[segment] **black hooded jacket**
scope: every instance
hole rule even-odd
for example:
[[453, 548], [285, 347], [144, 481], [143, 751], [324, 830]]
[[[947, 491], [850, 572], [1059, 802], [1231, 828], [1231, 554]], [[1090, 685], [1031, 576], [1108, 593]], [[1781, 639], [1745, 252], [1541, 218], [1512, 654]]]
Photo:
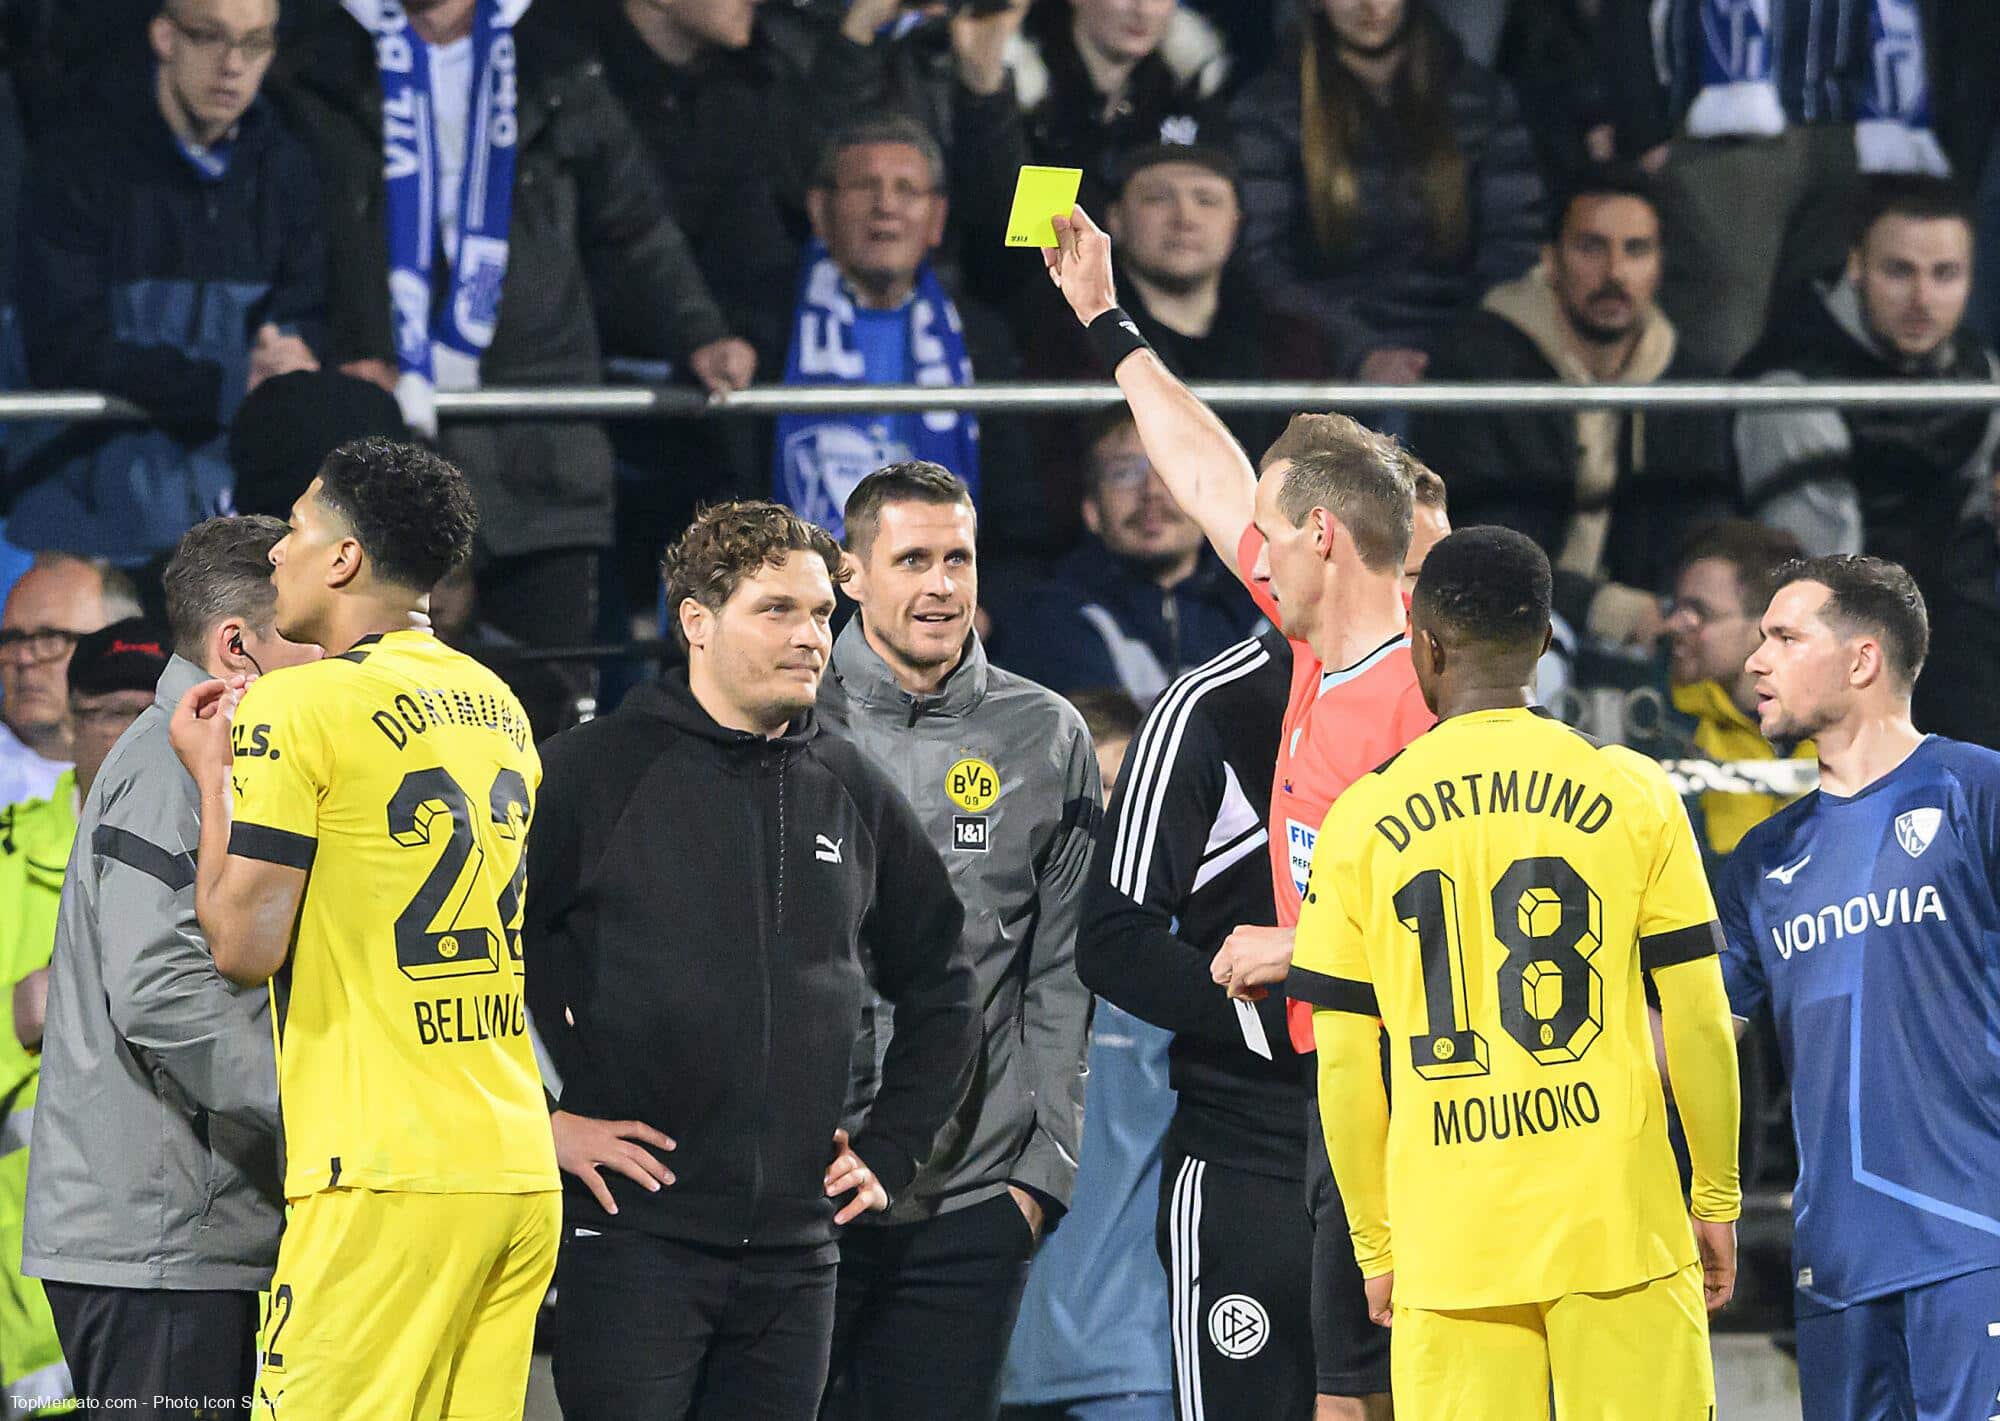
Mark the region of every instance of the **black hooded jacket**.
[[912, 808], [859, 750], [822, 732], [809, 712], [772, 740], [719, 726], [695, 700], [684, 668], [630, 695], [617, 712], [557, 737], [544, 748], [545, 775], [529, 847], [529, 892], [524, 937], [527, 1004], [561, 1079], [561, 1108], [588, 1117], [644, 1120], [675, 1138], [674, 1184], [652, 1194], [611, 1171], [604, 1176], [621, 1210], [613, 1222], [576, 1179], [565, 1180], [570, 1219], [632, 1228], [711, 1246], [815, 1246], [831, 1241], [834, 1206], [823, 1194], [863, 1007], [865, 960], [873, 964], [876, 990], [895, 1007], [897, 1028], [873, 1107], [853, 1146], [893, 1196], [908, 1185], [966, 1086], [980, 1026], [961, 937], [963, 912], [938, 854]]

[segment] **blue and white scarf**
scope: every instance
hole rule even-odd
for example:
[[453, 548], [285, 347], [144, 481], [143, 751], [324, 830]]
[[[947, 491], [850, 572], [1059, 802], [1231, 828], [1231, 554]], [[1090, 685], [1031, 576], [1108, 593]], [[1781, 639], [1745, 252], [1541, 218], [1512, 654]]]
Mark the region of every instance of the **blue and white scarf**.
[[1865, 172], [1916, 172], [1948, 177], [1951, 168], [1932, 131], [1926, 53], [1915, 0], [1871, 0], [1868, 28], [1870, 65], [1864, 80], [1857, 111], [1856, 138], [1859, 166]]
[[1689, 138], [1776, 136], [1785, 130], [1787, 119], [1775, 81], [1771, 0], [1699, 0], [1700, 51], [1698, 69], [1700, 87], [1686, 115], [1685, 130]]
[[[963, 479], [978, 498], [979, 434], [976, 417], [956, 410], [927, 412], [786, 415], [778, 419], [774, 476], [776, 497], [805, 518], [842, 536], [845, 501], [862, 478], [889, 463], [912, 459], [935, 461]], [[896, 372], [871, 371], [853, 335], [856, 316], [853, 295], [823, 244], [815, 240], [807, 247], [784, 379], [785, 384], [893, 382]], [[959, 316], [928, 259], [918, 270], [915, 292], [906, 306], [912, 383], [931, 387], [970, 386], [973, 376]]]
[[446, 253], [453, 269], [447, 299], [433, 311], [432, 276], [438, 253], [441, 173], [429, 47], [412, 31], [400, 0], [343, 0], [346, 9], [374, 35], [382, 93], [390, 285], [399, 375], [397, 397], [412, 427], [436, 435], [435, 389], [478, 387], [480, 360], [494, 337], [507, 265], [518, 129], [515, 45], [511, 29], [532, 0], [478, 0], [473, 27], [473, 81], [455, 253]]

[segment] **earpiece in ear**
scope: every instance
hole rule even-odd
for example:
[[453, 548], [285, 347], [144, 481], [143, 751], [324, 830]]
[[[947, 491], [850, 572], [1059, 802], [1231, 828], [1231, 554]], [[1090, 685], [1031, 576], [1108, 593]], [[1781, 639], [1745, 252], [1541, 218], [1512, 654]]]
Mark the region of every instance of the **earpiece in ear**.
[[245, 654], [241, 632], [232, 634], [229, 644], [229, 650], [236, 654], [241, 655]]

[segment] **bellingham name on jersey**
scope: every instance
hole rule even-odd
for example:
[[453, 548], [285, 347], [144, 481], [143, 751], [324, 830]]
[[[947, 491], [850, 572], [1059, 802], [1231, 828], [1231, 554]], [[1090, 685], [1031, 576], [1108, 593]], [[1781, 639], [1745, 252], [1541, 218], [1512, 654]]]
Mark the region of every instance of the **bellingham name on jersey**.
[[2000, 904], [1994, 881], [2000, 865], [2000, 754], [1930, 736], [1897, 768], [1850, 798], [1812, 793], [1749, 832], [1722, 872], [1717, 893], [1727, 944], [1724, 967], [1733, 1012], [1744, 1018], [1772, 1012], [1791, 1089], [1801, 1175], [1794, 1195], [1796, 1280], [1801, 1311], [1837, 1308], [2000, 1264], [2000, 1177], [1991, 1166], [2000, 1149]]

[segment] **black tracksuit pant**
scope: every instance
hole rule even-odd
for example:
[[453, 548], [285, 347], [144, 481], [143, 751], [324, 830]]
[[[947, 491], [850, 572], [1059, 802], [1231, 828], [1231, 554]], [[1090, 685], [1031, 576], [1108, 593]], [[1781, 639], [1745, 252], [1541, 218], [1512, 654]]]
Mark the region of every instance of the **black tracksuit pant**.
[[127, 1289], [48, 1281], [43, 1285], [71, 1374], [74, 1393], [83, 1403], [141, 1418], [185, 1416], [205, 1404], [204, 1415], [245, 1416], [255, 1379], [259, 1302], [254, 1292]]
[[1000, 1375], [1025, 1285], [1035, 1242], [1026, 1218], [1009, 1193], [914, 1224], [850, 1226], [843, 1235], [831, 1384], [824, 1415], [831, 1421], [988, 1421], [998, 1415]]
[[837, 1265], [833, 1246], [726, 1249], [699, 1246], [636, 1231], [567, 1227], [558, 1264], [557, 1334], [553, 1359], [554, 1385], [566, 1421], [810, 1421], [816, 1414], [828, 1364]]

